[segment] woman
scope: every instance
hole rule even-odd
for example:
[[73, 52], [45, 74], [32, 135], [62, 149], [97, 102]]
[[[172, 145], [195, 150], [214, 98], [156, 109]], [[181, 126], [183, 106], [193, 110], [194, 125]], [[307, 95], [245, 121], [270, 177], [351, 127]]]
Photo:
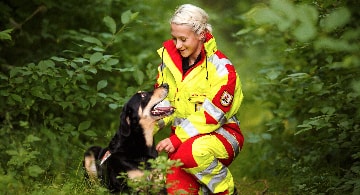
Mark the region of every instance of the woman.
[[172, 167], [172, 173], [167, 175], [168, 194], [179, 194], [180, 190], [186, 194], [236, 194], [232, 175], [227, 167], [234, 159], [241, 149], [244, 140], [240, 130], [239, 123], [235, 116], [243, 99], [240, 80], [231, 62], [217, 49], [215, 40], [211, 33], [212, 29], [208, 21], [208, 14], [202, 9], [190, 4], [184, 4], [177, 9], [170, 21], [172, 39], [164, 42], [163, 47], [158, 50], [162, 62], [158, 69], [159, 73], [155, 87], [165, 83], [169, 84], [169, 93], [167, 99], [176, 109], [175, 113], [159, 122], [159, 128], [171, 123], [172, 132], [169, 137], [159, 142], [156, 147], [159, 152], [163, 151], [168, 152], [169, 158], [173, 160], [179, 159], [184, 164], [180, 167]]

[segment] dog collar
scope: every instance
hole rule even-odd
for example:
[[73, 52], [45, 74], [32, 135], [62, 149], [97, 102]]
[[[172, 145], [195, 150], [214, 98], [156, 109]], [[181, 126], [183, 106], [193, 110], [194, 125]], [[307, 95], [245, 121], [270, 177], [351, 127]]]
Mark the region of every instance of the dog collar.
[[101, 166], [111, 155], [111, 154], [109, 150], [108, 149], [102, 158], [100, 164]]

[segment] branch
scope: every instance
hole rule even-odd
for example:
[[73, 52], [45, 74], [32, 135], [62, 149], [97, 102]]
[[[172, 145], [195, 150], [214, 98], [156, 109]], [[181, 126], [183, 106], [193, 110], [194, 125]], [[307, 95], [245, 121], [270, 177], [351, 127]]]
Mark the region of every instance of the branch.
[[37, 14], [41, 12], [45, 12], [47, 9], [48, 8], [44, 5], [40, 5], [37, 9], [22, 22], [21, 23], [17, 23], [13, 18], [9, 18], [10, 23], [14, 26], [14, 29], [21, 29], [24, 24], [31, 19]]

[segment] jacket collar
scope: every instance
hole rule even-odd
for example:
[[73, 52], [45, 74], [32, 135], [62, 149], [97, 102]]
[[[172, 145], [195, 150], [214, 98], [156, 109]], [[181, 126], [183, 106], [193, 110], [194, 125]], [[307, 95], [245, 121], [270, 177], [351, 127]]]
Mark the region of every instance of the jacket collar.
[[208, 57], [214, 54], [217, 50], [217, 45], [215, 39], [211, 33], [206, 33], [205, 36], [205, 41], [204, 46], [207, 56]]
[[[180, 68], [182, 64], [182, 58], [177, 49], [173, 41], [174, 40], [168, 40], [163, 43], [163, 45], [164, 47], [169, 54], [173, 62]], [[205, 36], [205, 40], [203, 50], [205, 50], [206, 56], [208, 57], [212, 55], [217, 51], [217, 47], [215, 39], [211, 33], [206, 33]]]

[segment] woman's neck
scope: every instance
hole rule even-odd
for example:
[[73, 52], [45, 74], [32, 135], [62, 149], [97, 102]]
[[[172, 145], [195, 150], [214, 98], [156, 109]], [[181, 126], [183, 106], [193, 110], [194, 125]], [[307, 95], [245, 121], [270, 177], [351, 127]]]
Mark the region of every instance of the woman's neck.
[[195, 65], [200, 58], [201, 60], [201, 49], [200, 52], [197, 52], [197, 55], [192, 55], [188, 57], [188, 60], [189, 66]]

